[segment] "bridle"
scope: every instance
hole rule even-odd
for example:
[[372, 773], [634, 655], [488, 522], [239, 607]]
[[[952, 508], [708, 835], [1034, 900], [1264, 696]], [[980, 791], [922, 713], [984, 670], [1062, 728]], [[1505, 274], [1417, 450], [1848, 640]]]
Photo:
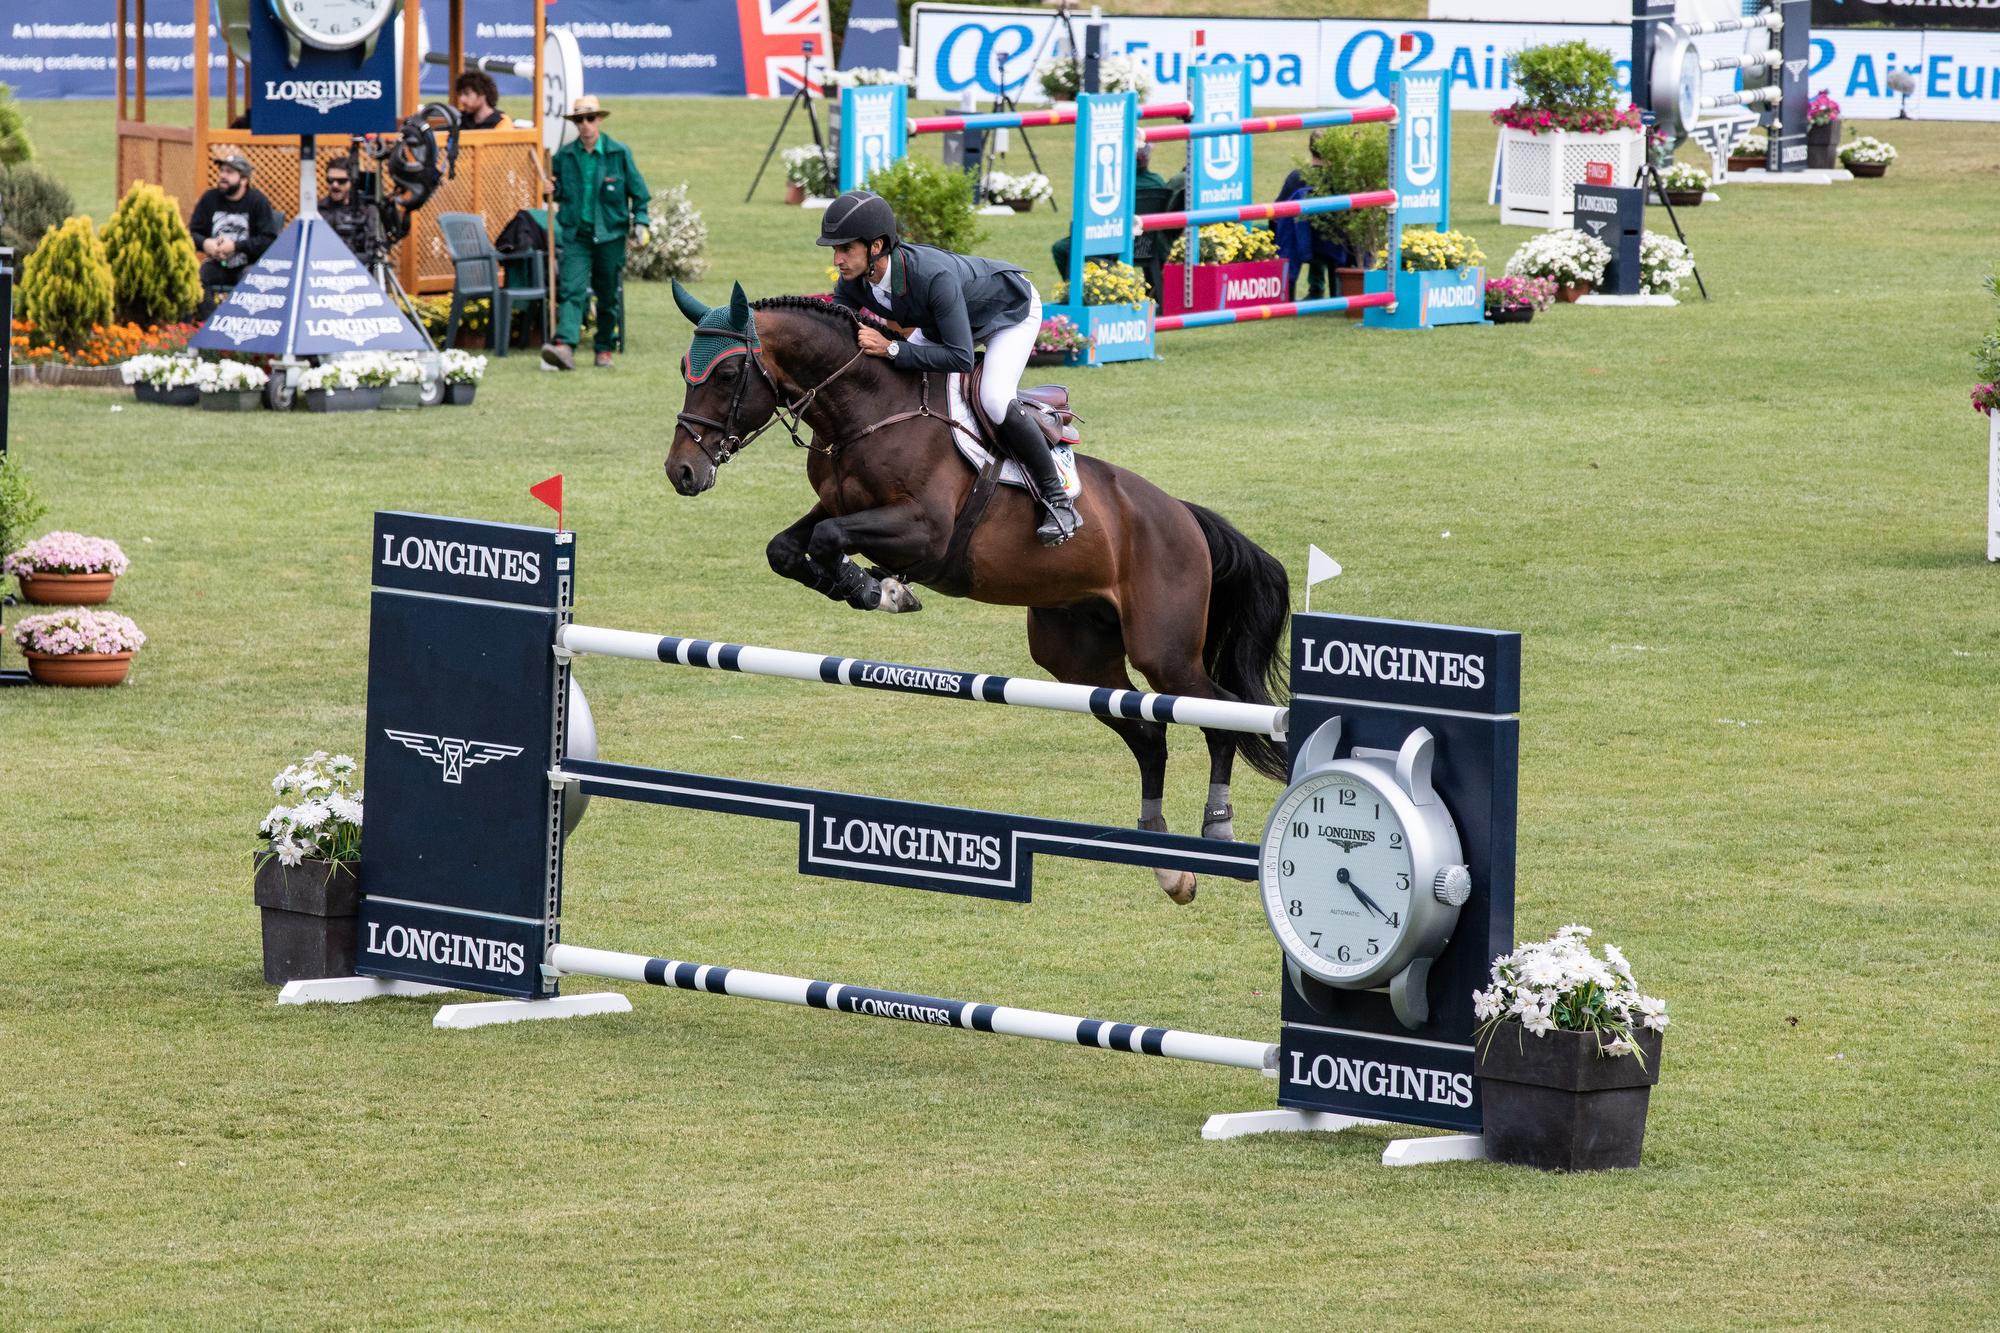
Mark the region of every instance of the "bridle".
[[[713, 368], [731, 356], [744, 355], [771, 390], [775, 401], [771, 418], [745, 435], [737, 431], [736, 423], [750, 375], [739, 375], [725, 418], [720, 421], [683, 409], [675, 418], [713, 468], [717, 469], [775, 424], [783, 423], [795, 446], [832, 455], [839, 446], [826, 446], [800, 436], [804, 415], [821, 392], [852, 369], [865, 354], [858, 350], [849, 360], [795, 400], [790, 401], [759, 355], [753, 314], [745, 331], [707, 327], [698, 330], [698, 336], [720, 337], [738, 344], [718, 354], [701, 377], [704, 381]], [[683, 363], [683, 377], [690, 385], [699, 382], [692, 376], [691, 348]], [[721, 432], [713, 449], [698, 426]]]

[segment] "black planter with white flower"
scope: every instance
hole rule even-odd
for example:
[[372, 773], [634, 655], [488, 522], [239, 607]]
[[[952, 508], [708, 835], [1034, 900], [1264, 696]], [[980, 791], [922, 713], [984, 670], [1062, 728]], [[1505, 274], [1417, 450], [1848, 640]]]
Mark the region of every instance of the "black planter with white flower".
[[354, 975], [357, 942], [358, 888], [355, 862], [307, 859], [288, 867], [274, 853], [257, 852], [253, 885], [254, 899], [261, 912], [264, 980], [275, 986], [291, 981]]
[[1623, 1054], [1607, 1055], [1615, 1039], [1612, 1033], [1554, 1030], [1535, 1036], [1516, 1021], [1506, 1021], [1481, 1034], [1475, 1048], [1475, 1073], [1481, 1082], [1485, 1147], [1489, 1160], [1550, 1170], [1590, 1171], [1639, 1166], [1651, 1087], [1658, 1082], [1662, 1032], [1639, 1028]]

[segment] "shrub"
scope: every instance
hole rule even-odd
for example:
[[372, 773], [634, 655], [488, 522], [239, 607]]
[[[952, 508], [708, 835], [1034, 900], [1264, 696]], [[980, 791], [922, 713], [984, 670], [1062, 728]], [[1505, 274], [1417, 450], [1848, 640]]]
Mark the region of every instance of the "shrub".
[[1510, 57], [1511, 75], [1520, 95], [1517, 104], [1559, 114], [1616, 111], [1619, 101], [1616, 68], [1611, 54], [1582, 39], [1524, 49]]
[[865, 187], [881, 196], [890, 204], [904, 239], [963, 253], [971, 252], [985, 241], [985, 232], [976, 219], [973, 200], [974, 178], [966, 173], [920, 157], [909, 156], [869, 175]]
[[0, 552], [13, 552], [26, 530], [41, 518], [47, 509], [35, 492], [24, 470], [6, 455], [0, 455]]
[[681, 280], [690, 282], [705, 273], [706, 262], [702, 255], [709, 234], [702, 216], [689, 202], [687, 181], [654, 194], [649, 203], [649, 220], [643, 244], [636, 228], [628, 240], [628, 272], [637, 279], [649, 281]]
[[[1335, 196], [1388, 189], [1390, 174], [1388, 126], [1379, 124], [1329, 128], [1314, 140], [1314, 150], [1322, 162], [1302, 168], [1302, 177], [1313, 196]], [[1381, 209], [1362, 209], [1343, 212], [1307, 215], [1312, 226], [1322, 237], [1345, 246], [1354, 257], [1374, 256], [1386, 242], [1387, 213]], [[1354, 262], [1365, 266], [1370, 260], [1358, 257]]]
[[12, 97], [11, 88], [0, 82], [0, 165], [11, 166], [26, 162], [33, 157], [33, 149], [26, 132], [24, 114]]
[[24, 266], [20, 285], [24, 318], [55, 343], [67, 348], [79, 346], [96, 328], [112, 322], [114, 286], [110, 266], [91, 219], [86, 215], [73, 217], [49, 232]]
[[193, 312], [201, 297], [198, 260], [190, 237], [180, 219], [178, 204], [157, 186], [136, 181], [120, 201], [102, 237], [113, 280], [116, 303], [122, 318], [145, 324], [177, 321]]
[[[1980, 381], [1971, 392], [1975, 409], [1988, 414], [2000, 408], [2000, 318], [1996, 318], [1993, 328], [1984, 337], [1973, 353], [1976, 378]], [[1985, 283], [1986, 289], [2000, 299], [2000, 271], [1988, 276]], [[4, 497], [0, 497], [0, 503], [4, 503]]]
[[39, 244], [45, 234], [75, 211], [74, 200], [67, 188], [51, 174], [31, 165], [16, 165], [11, 167], [0, 166], [0, 245], [14, 250], [17, 263], [23, 263]]

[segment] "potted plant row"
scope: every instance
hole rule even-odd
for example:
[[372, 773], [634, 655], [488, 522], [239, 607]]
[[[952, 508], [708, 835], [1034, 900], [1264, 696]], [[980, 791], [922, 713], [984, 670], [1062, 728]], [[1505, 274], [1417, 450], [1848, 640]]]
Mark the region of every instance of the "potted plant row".
[[97, 687], [121, 684], [128, 676], [132, 657], [147, 640], [133, 620], [114, 612], [79, 606], [23, 618], [12, 628], [12, 637], [23, 652], [31, 678], [39, 684]]
[[253, 899], [261, 911], [264, 981], [278, 986], [290, 981], [352, 975], [355, 963], [358, 886], [356, 867], [360, 854], [363, 806], [356, 762], [347, 755], [330, 755], [322, 749], [280, 772], [271, 783], [278, 800], [258, 825], [263, 844], [253, 855]]
[[1489, 987], [1473, 994], [1476, 1033], [1474, 1071], [1480, 1081], [1486, 1154], [1493, 1161], [1575, 1172], [1639, 1166], [1651, 1088], [1659, 1080], [1662, 1036], [1669, 1022], [1665, 1001], [1641, 993], [1625, 954], [1607, 942], [1600, 958], [1592, 948], [1590, 928], [1570, 924], [1548, 941], [1522, 944], [1493, 962]]
[[136, 401], [171, 406], [193, 406], [200, 401], [200, 372], [202, 363], [193, 355], [165, 355], [149, 353], [130, 358], [120, 366], [120, 377], [123, 383], [133, 387]]
[[23, 600], [36, 604], [76, 606], [99, 605], [109, 600], [116, 579], [129, 570], [129, 560], [115, 541], [72, 532], [55, 530], [5, 556], [0, 569], [18, 579]]
[[1496, 324], [1529, 323], [1536, 313], [1549, 310], [1556, 300], [1556, 282], [1546, 277], [1504, 276], [1487, 281], [1485, 291], [1486, 312], [1490, 321]]

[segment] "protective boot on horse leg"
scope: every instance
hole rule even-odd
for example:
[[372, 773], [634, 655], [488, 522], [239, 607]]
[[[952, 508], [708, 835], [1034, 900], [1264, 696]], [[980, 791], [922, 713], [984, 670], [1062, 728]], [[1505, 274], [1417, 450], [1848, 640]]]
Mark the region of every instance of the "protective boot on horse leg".
[[997, 429], [1001, 448], [1021, 465], [1040, 494], [1047, 515], [1036, 531], [1045, 546], [1066, 542], [1082, 524], [1064, 491], [1044, 437], [1013, 400], [1040, 326], [1040, 300], [1026, 272], [1017, 266], [899, 240], [894, 214], [885, 200], [864, 190], [843, 194], [824, 213], [818, 245], [832, 248], [838, 277], [834, 301], [913, 331], [907, 339], [893, 339], [867, 324], [859, 329], [856, 343], [864, 354], [885, 359], [898, 371], [972, 373], [976, 343], [987, 346], [981, 402]]

